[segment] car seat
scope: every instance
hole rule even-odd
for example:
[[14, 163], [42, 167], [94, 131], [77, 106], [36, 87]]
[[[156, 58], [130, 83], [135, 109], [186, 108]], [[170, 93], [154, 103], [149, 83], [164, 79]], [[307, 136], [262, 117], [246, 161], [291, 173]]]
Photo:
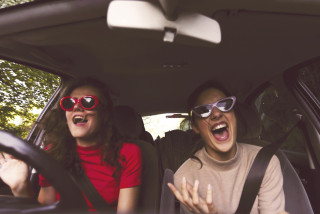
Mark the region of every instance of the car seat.
[[114, 120], [117, 131], [121, 134], [125, 141], [130, 143], [134, 143], [140, 147], [142, 154], [143, 164], [143, 168], [139, 200], [139, 206], [138, 213], [152, 213], [156, 214], [158, 212], [160, 191], [159, 180], [160, 179], [158, 165], [158, 160], [156, 151], [153, 145], [153, 139], [145, 130], [143, 122], [141, 117], [134, 109], [129, 106], [116, 106], [114, 110]]
[[159, 157], [160, 176], [163, 177], [165, 169], [170, 169], [175, 173], [179, 167], [189, 158], [190, 158], [193, 151], [202, 146], [200, 141], [197, 141], [200, 139], [200, 135], [196, 134], [191, 130], [186, 131], [178, 130], [173, 130], [166, 132], [164, 137], [156, 140], [155, 144]]
[[120, 134], [126, 139], [138, 139], [154, 144], [154, 141], [152, 135], [148, 132], [145, 129], [143, 121], [141, 115], [136, 112], [132, 107], [124, 105], [119, 105], [114, 108], [115, 125], [119, 133]]

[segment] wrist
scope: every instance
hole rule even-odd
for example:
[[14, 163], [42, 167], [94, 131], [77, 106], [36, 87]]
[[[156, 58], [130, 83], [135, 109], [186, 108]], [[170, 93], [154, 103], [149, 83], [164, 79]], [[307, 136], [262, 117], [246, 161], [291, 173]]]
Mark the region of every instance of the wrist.
[[34, 194], [31, 183], [29, 182], [31, 181], [24, 181], [26, 182], [22, 182], [17, 185], [11, 189], [12, 192], [15, 197], [23, 197], [32, 198]]

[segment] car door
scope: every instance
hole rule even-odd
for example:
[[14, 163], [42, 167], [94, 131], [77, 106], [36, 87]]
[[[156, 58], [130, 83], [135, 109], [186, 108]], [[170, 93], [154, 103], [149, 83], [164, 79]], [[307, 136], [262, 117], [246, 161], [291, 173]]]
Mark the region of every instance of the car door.
[[264, 84], [259, 88], [248, 99], [259, 113], [262, 127], [260, 138], [265, 141], [274, 142], [281, 136], [294, 127], [286, 139], [282, 144], [281, 149], [286, 155], [298, 174], [306, 190], [315, 213], [320, 213], [319, 205], [317, 202], [320, 192], [319, 184], [320, 142], [320, 107], [320, 63], [319, 59], [314, 59], [289, 69], [285, 71], [283, 76], [279, 76]]

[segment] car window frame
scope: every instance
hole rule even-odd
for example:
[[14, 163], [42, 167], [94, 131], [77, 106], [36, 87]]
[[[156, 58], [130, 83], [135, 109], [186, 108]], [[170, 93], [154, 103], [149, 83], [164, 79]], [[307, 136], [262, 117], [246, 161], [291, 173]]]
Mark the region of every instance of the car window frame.
[[42, 118], [43, 118], [45, 114], [53, 108], [59, 97], [59, 94], [63, 88], [64, 82], [65, 84], [67, 78], [65, 76], [57, 74], [58, 73], [46, 71], [45, 69], [37, 68], [44, 72], [52, 73], [55, 75], [59, 76], [60, 80], [60, 84], [59, 85], [50, 98], [44, 107], [41, 111], [39, 115], [31, 129], [28, 134], [25, 140], [26, 141], [36, 146], [37, 147], [41, 147], [42, 143], [41, 138], [42, 140], [43, 129], [39, 127], [38, 123], [39, 123]]
[[290, 68], [285, 71], [283, 77], [286, 85], [288, 89], [295, 98], [304, 114], [304, 121], [306, 125], [305, 130], [306, 134], [309, 138], [308, 143], [309, 143], [308, 147], [308, 151], [310, 154], [310, 161], [314, 169], [320, 169], [320, 146], [318, 142], [320, 141], [320, 107], [318, 103], [317, 104], [317, 99], [310, 90], [306, 84], [302, 82], [302, 80], [298, 78], [298, 74], [301, 69], [309, 65], [320, 61], [320, 57], [318, 57], [308, 60], [295, 66]]
[[[286, 88], [292, 96], [294, 100], [299, 106], [299, 110], [302, 110], [304, 119], [304, 128], [302, 129], [304, 137], [306, 138], [306, 145], [305, 145], [310, 167], [314, 169], [320, 169], [320, 148], [312, 142], [319, 142], [319, 138], [320, 128], [320, 111], [320, 107], [315, 96], [313, 94], [308, 88], [298, 77], [298, 73], [300, 69], [313, 63], [320, 61], [320, 56], [291, 67], [283, 71], [281, 82]], [[274, 84], [273, 80], [270, 80], [261, 84], [247, 96], [243, 101], [247, 104], [253, 106], [255, 101], [262, 92]], [[279, 83], [275, 83], [276, 86]], [[316, 149], [316, 152], [313, 150]]]
[[302, 106], [302, 109], [306, 112], [306, 116], [307, 114], [309, 120], [311, 120], [318, 132], [319, 134], [320, 132], [320, 108], [319, 103], [317, 103], [316, 98], [313, 94], [308, 88], [298, 77], [298, 73], [300, 69], [315, 62], [320, 61], [320, 57], [315, 58], [288, 69], [284, 72], [284, 79], [288, 89], [290, 90], [293, 95]]

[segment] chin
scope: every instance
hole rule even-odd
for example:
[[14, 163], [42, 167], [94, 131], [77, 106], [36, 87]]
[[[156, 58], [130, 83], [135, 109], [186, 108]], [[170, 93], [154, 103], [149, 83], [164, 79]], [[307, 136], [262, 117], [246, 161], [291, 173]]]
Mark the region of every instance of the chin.
[[75, 138], [86, 138], [87, 137], [85, 133], [71, 133], [71, 135]]
[[217, 143], [215, 143], [215, 146], [219, 152], [224, 153], [226, 153], [231, 152], [235, 145], [235, 144], [231, 139], [227, 141], [222, 142], [224, 141], [221, 141]]

